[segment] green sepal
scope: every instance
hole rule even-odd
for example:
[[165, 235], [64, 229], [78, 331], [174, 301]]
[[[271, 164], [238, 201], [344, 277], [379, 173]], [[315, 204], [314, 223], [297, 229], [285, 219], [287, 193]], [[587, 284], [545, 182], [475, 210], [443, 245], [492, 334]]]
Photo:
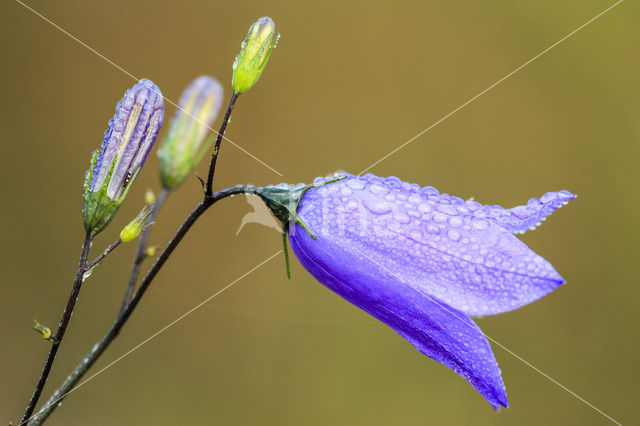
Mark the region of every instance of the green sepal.
[[286, 184], [281, 184], [257, 189], [256, 193], [260, 196], [272, 213], [279, 219], [283, 226], [283, 231], [288, 232], [288, 226], [290, 222], [298, 223], [313, 239], [316, 239], [315, 234], [297, 214], [297, 209], [302, 197], [307, 190], [335, 182], [346, 178], [346, 176], [341, 176], [316, 184], [298, 184], [294, 186]]
[[283, 228], [283, 243], [287, 273], [287, 275], [290, 279], [290, 269], [286, 237], [289, 230], [289, 224], [293, 222], [299, 225], [315, 240], [316, 236], [307, 224], [297, 215], [297, 209], [302, 197], [307, 190], [318, 187], [347, 178], [345, 175], [316, 184], [300, 184], [293, 186], [286, 184], [282, 184], [256, 189], [256, 194], [263, 200], [274, 216], [280, 220]]
[[136, 171], [127, 184], [123, 193], [117, 200], [111, 200], [107, 195], [107, 189], [117, 161], [117, 155], [113, 159], [111, 165], [102, 185], [97, 191], [91, 192], [89, 188], [93, 176], [97, 155], [97, 149], [92, 156], [89, 169], [85, 175], [85, 180], [83, 192], [83, 217], [85, 229], [93, 233], [94, 235], [100, 232], [108, 225], [115, 215], [120, 206], [126, 197], [130, 188], [140, 169]]
[[283, 244], [283, 250], [285, 258], [286, 271], [288, 279], [291, 279], [290, 266], [289, 255], [288, 251], [287, 238], [287, 232], [283, 230], [282, 234]]

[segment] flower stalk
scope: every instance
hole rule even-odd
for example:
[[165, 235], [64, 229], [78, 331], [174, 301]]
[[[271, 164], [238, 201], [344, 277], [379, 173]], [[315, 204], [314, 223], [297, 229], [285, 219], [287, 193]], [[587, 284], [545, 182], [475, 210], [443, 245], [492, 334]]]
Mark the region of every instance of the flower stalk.
[[64, 337], [66, 330], [71, 318], [84, 279], [89, 251], [94, 235], [91, 231], [86, 231], [85, 238], [83, 243], [78, 267], [75, 279], [66, 305], [60, 320], [57, 331], [53, 339], [51, 347], [43, 368], [41, 375], [37, 383], [31, 398], [28, 403], [20, 423], [21, 425], [26, 423], [32, 415], [43, 390], [56, 357], [57, 352]]

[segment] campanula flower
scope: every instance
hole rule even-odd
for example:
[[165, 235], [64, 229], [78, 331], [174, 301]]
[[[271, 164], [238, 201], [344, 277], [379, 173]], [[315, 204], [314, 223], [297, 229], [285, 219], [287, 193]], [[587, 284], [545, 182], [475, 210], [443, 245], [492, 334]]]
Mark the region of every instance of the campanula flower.
[[179, 106], [158, 151], [160, 176], [163, 186], [168, 189], [174, 189], [183, 183], [187, 176], [192, 172], [203, 156], [209, 149], [213, 140], [205, 140], [210, 127], [219, 113], [223, 98], [223, 89], [219, 82], [212, 77], [204, 75], [195, 79], [183, 92], [179, 101]]
[[535, 301], [563, 284], [564, 280], [547, 261], [535, 253], [514, 235], [534, 228], [555, 210], [576, 196], [567, 191], [551, 192], [522, 206], [507, 209], [497, 206], [488, 206], [440, 193], [433, 188], [406, 183], [395, 177], [385, 178], [368, 175], [361, 177], [346, 174], [338, 181], [317, 180], [315, 185], [291, 187], [288, 207], [283, 187], [268, 187], [261, 190], [260, 197], [281, 207], [272, 210], [289, 228], [289, 240], [295, 254], [303, 265], [317, 280], [342, 297], [388, 325], [425, 355], [449, 367], [469, 381], [494, 407], [507, 406], [506, 390], [497, 363], [485, 335], [469, 317], [502, 313]]
[[259, 79], [267, 63], [272, 51], [276, 46], [280, 36], [275, 30], [275, 24], [271, 18], [267, 17], [262, 17], [252, 25], [246, 37], [241, 46], [241, 50], [234, 62], [233, 67], [232, 86], [236, 94], [242, 94], [249, 90]]
[[100, 232], [112, 219], [126, 195], [148, 155], [155, 141], [163, 121], [164, 113], [163, 97], [158, 87], [149, 80], [143, 79], [127, 91], [122, 99], [117, 105], [114, 117], [110, 120], [100, 148], [93, 153], [90, 167], [85, 176], [83, 216], [85, 228], [94, 233]]

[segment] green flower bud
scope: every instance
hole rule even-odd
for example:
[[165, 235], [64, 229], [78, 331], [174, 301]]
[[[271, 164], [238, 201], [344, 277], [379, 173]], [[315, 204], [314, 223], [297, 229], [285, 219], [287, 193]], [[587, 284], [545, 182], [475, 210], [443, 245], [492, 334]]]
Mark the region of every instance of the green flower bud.
[[43, 338], [44, 339], [48, 341], [53, 341], [52, 333], [50, 329], [47, 327], [41, 324], [36, 320], [34, 318], [34, 324], [33, 329], [40, 334]]
[[246, 37], [241, 46], [241, 50], [234, 62], [233, 67], [232, 87], [236, 94], [240, 94], [244, 93], [253, 87], [260, 77], [267, 63], [271, 53], [276, 46], [280, 36], [275, 30], [275, 25], [272, 19], [268, 17], [262, 17], [252, 25]]
[[213, 138], [205, 139], [210, 127], [216, 118], [222, 104], [223, 96], [223, 88], [217, 80], [209, 76], [199, 76], [182, 93], [175, 115], [170, 124], [169, 130], [160, 145], [158, 152], [160, 162], [159, 167], [161, 183], [166, 189], [174, 189], [181, 185], [192, 172], [203, 156], [210, 149]]
[[143, 230], [152, 225], [152, 223], [147, 224], [147, 221], [153, 210], [154, 209], [145, 205], [136, 217], [127, 225], [123, 228], [121, 232], [119, 237], [120, 241], [125, 243], [131, 241], [135, 239], [141, 234]]

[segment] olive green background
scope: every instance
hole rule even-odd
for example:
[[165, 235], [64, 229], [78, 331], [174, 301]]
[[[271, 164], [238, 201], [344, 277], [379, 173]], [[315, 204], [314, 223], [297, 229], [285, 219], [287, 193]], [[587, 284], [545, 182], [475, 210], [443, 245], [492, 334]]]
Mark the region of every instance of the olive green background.
[[[174, 102], [191, 79], [207, 72], [229, 87], [232, 61], [250, 24], [260, 16], [272, 16], [282, 37], [259, 83], [239, 100], [227, 136], [280, 172], [281, 177], [225, 142], [215, 186], [305, 181], [339, 169], [358, 173], [614, 3], [605, 0], [557, 1], [232, 2], [122, 1], [95, 2], [30, 0], [26, 3], [136, 77], [151, 78]], [[545, 298], [515, 312], [476, 320], [484, 331], [514, 353], [623, 424], [639, 424], [639, 318], [640, 38], [638, 5], [627, 0], [372, 169], [373, 173], [437, 187], [442, 192], [510, 207], [551, 190], [568, 189], [580, 196], [523, 239], [553, 264], [569, 283]], [[75, 391], [51, 418], [50, 425], [416, 425], [467, 424], [533, 425], [608, 424], [606, 418], [494, 343], [511, 405], [497, 414], [461, 377], [417, 352], [394, 332], [325, 289], [293, 260], [292, 279], [287, 281], [281, 254]], [[17, 423], [40, 372], [48, 347], [31, 329], [33, 318], [55, 329], [70, 288], [83, 238], [81, 187], [91, 152], [98, 146], [117, 101], [135, 80], [12, 0], [0, 5], [2, 44], [0, 123], [2, 131], [1, 203], [0, 424]], [[121, 335], [91, 372], [99, 370], [205, 299], [281, 249], [279, 234], [251, 223], [235, 236], [241, 217], [251, 209], [240, 196], [212, 208], [169, 260]], [[86, 282], [44, 396], [48, 395], [107, 329], [119, 307], [135, 244], [120, 247]], [[145, 187], [158, 188], [157, 158], [154, 150], [115, 221], [93, 244], [96, 256], [141, 207]], [[201, 196], [195, 177], [171, 197], [152, 232], [152, 244], [163, 244]], [[167, 120], [176, 111], [167, 104]]]

